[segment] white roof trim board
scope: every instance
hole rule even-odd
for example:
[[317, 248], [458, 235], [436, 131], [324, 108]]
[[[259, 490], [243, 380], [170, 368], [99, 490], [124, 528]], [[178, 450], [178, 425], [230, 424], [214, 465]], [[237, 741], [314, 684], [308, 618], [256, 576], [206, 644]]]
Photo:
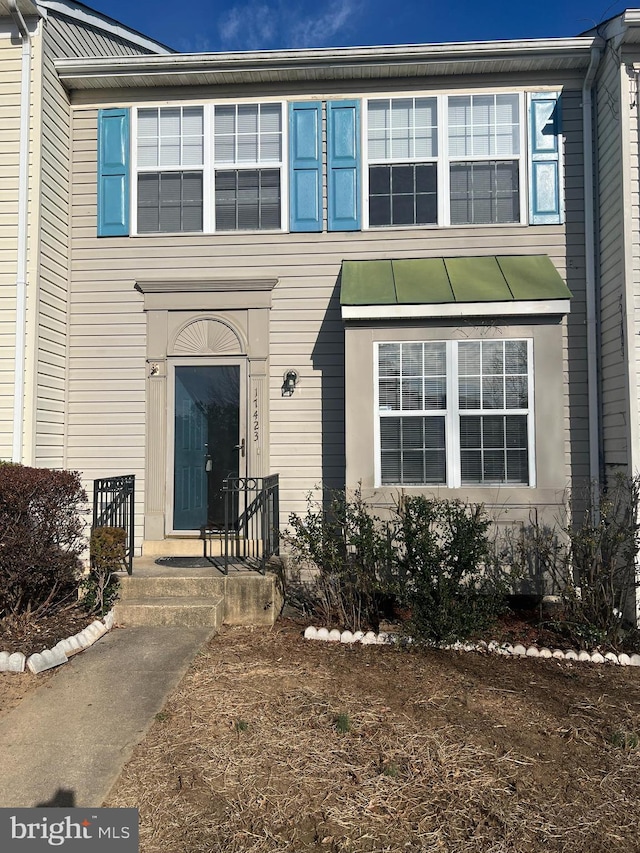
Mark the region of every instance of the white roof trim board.
[[[61, 80], [70, 89], [116, 88], [129, 86], [202, 85], [217, 83], [268, 82], [328, 79], [342, 80], [444, 75], [569, 70], [581, 71], [588, 66], [592, 47], [603, 43], [597, 36], [575, 38], [342, 48], [335, 48], [227, 53], [176, 54], [157, 56], [59, 59], [55, 64]], [[62, 0], [45, 0], [52, 4]]]
[[471, 303], [454, 303], [395, 305], [391, 304], [375, 305], [342, 305], [342, 320], [380, 320], [450, 318], [493, 317], [547, 315], [561, 315], [570, 313], [570, 300], [489, 302]]

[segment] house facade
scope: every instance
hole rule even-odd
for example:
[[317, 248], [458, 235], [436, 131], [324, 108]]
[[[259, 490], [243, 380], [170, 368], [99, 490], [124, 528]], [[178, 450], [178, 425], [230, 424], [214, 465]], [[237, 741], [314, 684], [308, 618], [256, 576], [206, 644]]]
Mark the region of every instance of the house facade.
[[232, 469], [251, 476], [279, 473], [282, 515], [303, 510], [309, 489], [360, 484], [373, 503], [390, 504], [401, 488], [481, 500], [514, 518], [527, 518], [532, 509], [556, 513], [568, 484], [589, 479], [585, 320], [582, 86], [593, 38], [539, 44], [422, 46], [411, 48], [293, 51], [261, 54], [61, 60], [55, 67], [71, 101], [72, 190], [67, 465], [95, 478], [126, 468], [136, 473], [144, 503], [139, 534], [147, 549], [167, 549], [167, 537], [195, 535], [203, 523], [206, 486]]
[[75, 2], [32, 2], [28, 0], [0, 0], [0, 99], [2, 146], [0, 164], [0, 242], [2, 258], [0, 269], [0, 458], [42, 466], [63, 467], [65, 463], [68, 332], [70, 301], [70, 100], [55, 71], [54, 60], [62, 56], [121, 55], [169, 51], [165, 47]]
[[[76, 4], [38, 3], [49, 15], [33, 24], [43, 42], [40, 98], [61, 112], [40, 135], [42, 203], [28, 209], [62, 240], [58, 251], [43, 224], [37, 229], [26, 291], [39, 302], [27, 319], [24, 462], [79, 469], [87, 480], [133, 472], [137, 485], [137, 549], [159, 555], [198, 540], [203, 527], [220, 521], [219, 487], [223, 477], [280, 475], [281, 521], [305, 508], [307, 494], [323, 487], [358, 486], [375, 506], [389, 506], [403, 493], [426, 493], [484, 503], [505, 522], [558, 517], [567, 491], [586, 487], [620, 452], [614, 425], [636, 407], [634, 283], [637, 276], [637, 107], [631, 103], [638, 80], [611, 47], [618, 38], [629, 51], [635, 12], [607, 24], [608, 29], [569, 39], [221, 54], [171, 54], [128, 31], [97, 50], [78, 50], [79, 36], [63, 50], [50, 35]], [[615, 305], [621, 293], [627, 326], [622, 351], [607, 306]], [[9, 364], [15, 318], [5, 301], [1, 342]], [[15, 443], [15, 424], [4, 414], [0, 438], [3, 457]], [[614, 373], [627, 383], [625, 415], [615, 410]], [[635, 471], [633, 429], [628, 421], [627, 466]], [[620, 109], [618, 126], [608, 115], [613, 91]], [[6, 45], [16, 63], [20, 47], [13, 38]], [[620, 271], [619, 239], [625, 242], [624, 276]]]

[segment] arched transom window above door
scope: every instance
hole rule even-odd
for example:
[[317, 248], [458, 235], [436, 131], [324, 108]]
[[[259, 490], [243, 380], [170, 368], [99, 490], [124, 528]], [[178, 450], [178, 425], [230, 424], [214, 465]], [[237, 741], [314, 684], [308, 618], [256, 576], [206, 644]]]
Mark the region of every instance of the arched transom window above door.
[[179, 332], [171, 348], [170, 354], [178, 356], [214, 355], [223, 356], [244, 354], [245, 349], [238, 334], [225, 322], [210, 318], [202, 318], [191, 322]]

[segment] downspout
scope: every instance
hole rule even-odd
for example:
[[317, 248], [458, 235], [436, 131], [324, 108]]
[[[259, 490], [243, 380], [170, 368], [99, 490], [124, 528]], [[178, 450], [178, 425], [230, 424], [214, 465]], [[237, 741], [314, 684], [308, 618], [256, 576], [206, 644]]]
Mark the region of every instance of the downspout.
[[598, 357], [598, 308], [596, 282], [595, 239], [593, 129], [592, 87], [602, 54], [601, 48], [592, 46], [590, 63], [586, 73], [582, 89], [583, 123], [584, 212], [585, 222], [585, 265], [587, 349], [589, 456], [589, 467], [592, 490], [592, 505], [596, 514], [599, 503], [601, 478], [600, 463], [600, 405]]
[[17, 231], [16, 319], [14, 392], [13, 438], [12, 453], [13, 462], [22, 463], [23, 449], [25, 374], [26, 340], [27, 268], [28, 235], [29, 143], [31, 66], [31, 40], [27, 25], [17, 5], [17, 0], [9, 0], [9, 10], [22, 38], [21, 93], [19, 159], [19, 177]]

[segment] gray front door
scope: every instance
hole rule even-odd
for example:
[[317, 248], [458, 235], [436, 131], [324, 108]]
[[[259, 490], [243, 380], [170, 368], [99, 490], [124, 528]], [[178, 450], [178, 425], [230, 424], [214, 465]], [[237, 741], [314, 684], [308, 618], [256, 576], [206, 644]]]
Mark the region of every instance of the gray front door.
[[219, 365], [184, 365], [175, 367], [174, 476], [173, 530], [197, 531], [204, 527], [221, 527], [224, 521], [224, 507], [222, 491], [223, 480], [230, 476], [238, 476], [244, 449], [241, 439], [241, 368], [239, 364]]

